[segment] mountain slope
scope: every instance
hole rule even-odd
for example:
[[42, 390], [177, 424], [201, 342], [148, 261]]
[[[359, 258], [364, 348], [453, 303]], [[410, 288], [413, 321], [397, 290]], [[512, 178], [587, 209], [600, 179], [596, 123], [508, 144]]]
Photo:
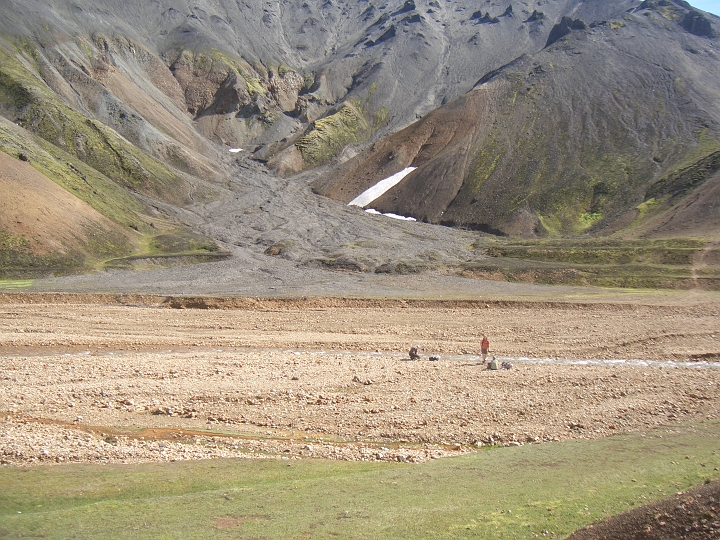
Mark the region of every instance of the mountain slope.
[[[115, 223], [131, 241], [121, 251], [129, 257], [210, 245], [192, 234], [202, 232], [239, 256], [272, 266], [274, 255], [294, 264], [369, 271], [461, 264], [482, 255], [464, 233], [440, 232], [434, 247], [423, 246], [407, 225], [378, 223], [354, 210], [320, 200], [305, 187], [312, 179], [315, 191], [345, 204], [379, 180], [412, 165], [418, 168], [371, 206], [431, 223], [517, 236], [575, 235], [582, 233], [663, 236], [716, 234], [716, 218], [701, 216], [713, 207], [719, 127], [718, 18], [692, 10], [683, 0], [555, 0], [439, 2], [435, 0], [262, 2], [254, 0], [153, 1], [7, 0], [0, 23], [0, 151], [17, 158], [23, 153], [35, 169]], [[95, 248], [94, 265], [111, 255]], [[177, 234], [183, 241], [168, 241], [167, 234]]]
[[352, 102], [359, 109], [367, 128], [347, 140], [355, 144], [375, 137], [376, 133], [389, 133], [468, 91], [481, 77], [524, 54], [542, 49], [554, 22], [570, 12], [594, 21], [619, 15], [639, 2], [631, 0], [616, 0], [612, 2], [570, 0], [509, 2], [505, 5], [464, 1], [447, 4], [430, 0], [382, 2], [286, 2], [274, 5], [252, 0], [240, 4], [226, 0], [131, 2], [104, 1], [98, 4], [55, 0], [48, 2], [10, 2], [0, 23], [8, 36], [19, 35], [44, 43], [39, 55], [55, 66], [77, 67], [112, 90], [105, 78], [124, 73], [168, 110], [193, 115], [195, 126], [204, 136], [231, 146], [266, 146], [258, 156], [269, 159], [286, 148], [289, 154], [300, 153], [303, 161], [293, 168], [291, 156], [279, 156], [274, 163], [291, 171], [322, 163], [338, 154], [343, 147], [306, 151], [293, 143], [320, 130], [313, 123]]
[[35, 170], [31, 165], [0, 152], [0, 242], [3, 248], [0, 253], [3, 270], [11, 274], [15, 272], [27, 274], [27, 266], [35, 266], [38, 270], [59, 269], [81, 270], [85, 268], [87, 256], [96, 253], [103, 253], [107, 256], [116, 256], [131, 252], [139, 236], [130, 234], [121, 227]]
[[[636, 208], [652, 199], [655, 214], [697, 188], [689, 185], [672, 196], [658, 187], [679, 168], [692, 168], [711, 158], [698, 186], [719, 169], [711, 157], [719, 148], [720, 63], [716, 54], [717, 40], [695, 35], [670, 25], [692, 12], [678, 4], [657, 5], [648, 2], [614, 20], [588, 25], [578, 19], [561, 21], [549, 39], [550, 44], [538, 53], [526, 55], [484, 78], [474, 90], [456, 101], [429, 114], [418, 123], [379, 142], [315, 184], [317, 191], [345, 203], [385, 176], [409, 166], [419, 167], [404, 181], [370, 205], [380, 211], [412, 216], [427, 221], [513, 235], [575, 234], [588, 230], [606, 233], [633, 225]], [[671, 234], [691, 232], [680, 225]]]

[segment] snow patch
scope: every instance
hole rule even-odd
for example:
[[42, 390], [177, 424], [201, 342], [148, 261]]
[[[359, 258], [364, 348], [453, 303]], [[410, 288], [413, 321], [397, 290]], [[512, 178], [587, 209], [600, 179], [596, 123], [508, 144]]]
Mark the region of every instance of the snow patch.
[[408, 221], [416, 221], [416, 219], [412, 217], [401, 216], [396, 214], [390, 213], [381, 213], [374, 209], [366, 209], [365, 212], [375, 215], [381, 215], [395, 219], [403, 220]]
[[230, 151], [228, 152], [233, 153], [238, 153], [242, 151], [244, 149], [240, 148], [232, 148], [228, 150]]
[[380, 181], [376, 184], [362, 193], [350, 202], [348, 205], [364, 207], [372, 202], [381, 196], [390, 189], [396, 185], [406, 176], [416, 169], [416, 167], [408, 167], [390, 177]]

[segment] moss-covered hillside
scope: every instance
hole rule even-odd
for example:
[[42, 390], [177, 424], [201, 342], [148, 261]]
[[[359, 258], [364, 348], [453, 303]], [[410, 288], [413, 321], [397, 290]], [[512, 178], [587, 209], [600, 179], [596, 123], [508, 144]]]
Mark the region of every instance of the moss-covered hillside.
[[[132, 256], [178, 254], [178, 250], [157, 248], [153, 239], [162, 234], [190, 234], [180, 226], [157, 212], [147, 200], [180, 205], [191, 202], [193, 186], [191, 172], [211, 171], [203, 161], [169, 139], [156, 138], [153, 146], [147, 142], [154, 132], [151, 127], [127, 132], [137, 136], [135, 143], [97, 118], [81, 98], [75, 101], [57, 90], [69, 85], [68, 81], [60, 78], [51, 61], [42, 52], [41, 45], [26, 38], [15, 37], [0, 41], [0, 156], [4, 165], [0, 170], [0, 188], [4, 208], [0, 220], [0, 276], [61, 274], [83, 272], [104, 267], [105, 261]], [[83, 88], [84, 98], [99, 110], [116, 104], [105, 88], [88, 76], [72, 82]], [[120, 107], [115, 113], [119, 122], [146, 123]], [[218, 245], [207, 240], [201, 248], [193, 247], [188, 252], [219, 252]], [[150, 146], [158, 148], [155, 157], [142, 148], [141, 137]], [[86, 46], [88, 59], [98, 52]], [[167, 162], [167, 152], [178, 158]], [[213, 196], [209, 188], [204, 196]]]
[[[187, 0], [77, 2], [8, 0], [0, 22], [0, 151], [8, 167], [1, 174], [6, 194], [22, 193], [28, 204], [16, 203], [0, 222], [5, 266], [14, 272], [63, 273], [111, 267], [142, 268], [215, 257], [222, 244], [262, 266], [274, 254], [290, 264], [356, 271], [402, 271], [474, 261], [483, 251], [470, 249], [467, 235], [552, 239], [600, 236], [618, 239], [685, 237], [713, 243], [720, 232], [720, 57], [717, 53], [720, 20], [679, 0], [506, 0], [480, 8], [472, 1], [399, 0], [367, 2]], [[372, 185], [410, 166], [417, 169], [370, 205], [377, 210], [447, 227], [432, 234], [452, 239], [435, 249], [396, 223], [382, 223], [314, 196], [305, 183], [312, 180], [315, 192], [346, 204]], [[70, 208], [83, 219], [63, 221], [59, 208]], [[45, 213], [48, 192], [63, 203]], [[35, 182], [22, 184], [23, 170]]]
[[[543, 51], [522, 57], [483, 78], [471, 92], [425, 116], [422, 120], [376, 144], [315, 183], [316, 191], [346, 203], [375, 183], [408, 166], [418, 169], [369, 206], [378, 210], [413, 217], [423, 221], [510, 236], [551, 237], [601, 234], [713, 237], [720, 232], [720, 214], [709, 206], [717, 194], [720, 148], [720, 85], [717, 78], [695, 78], [696, 68], [719, 74], [719, 58], [712, 52], [717, 39], [683, 30], [681, 23], [692, 10], [682, 3], [646, 2], [613, 21], [562, 20], [554, 28]], [[668, 40], [669, 29], [677, 34], [676, 40]], [[684, 219], [670, 219], [682, 210]]]

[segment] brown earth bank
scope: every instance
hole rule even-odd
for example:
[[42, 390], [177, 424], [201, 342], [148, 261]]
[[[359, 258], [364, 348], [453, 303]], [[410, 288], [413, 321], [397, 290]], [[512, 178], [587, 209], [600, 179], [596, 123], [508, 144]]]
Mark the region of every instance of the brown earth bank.
[[720, 480], [712, 482], [655, 502], [609, 518], [580, 530], [569, 536], [567, 540], [638, 540], [642, 539], [665, 540], [707, 540], [720, 538]]
[[94, 232], [105, 231], [114, 231], [119, 235], [123, 234], [118, 226], [85, 203], [57, 185], [47, 177], [34, 169], [31, 165], [0, 152], [0, 231], [11, 236], [29, 239], [27, 248], [34, 253], [43, 254], [53, 251], [63, 253], [73, 249], [78, 249], [89, 241]]
[[[0, 459], [6, 464], [51, 463], [73, 461], [149, 461], [234, 456], [330, 457], [334, 459], [416, 461], [471, 451], [488, 444], [513, 445], [577, 438], [594, 438], [676, 422], [717, 417], [720, 403], [720, 333], [718, 304], [675, 306], [510, 302], [428, 302], [325, 299], [203, 299], [149, 297], [4, 295], [0, 300], [0, 409], [2, 416]], [[491, 338], [491, 354], [514, 363], [510, 370], [488, 371], [480, 360], [478, 346], [483, 333]], [[421, 361], [410, 362], [406, 352], [412, 343], [421, 346]], [[191, 309], [212, 304], [225, 309]]]

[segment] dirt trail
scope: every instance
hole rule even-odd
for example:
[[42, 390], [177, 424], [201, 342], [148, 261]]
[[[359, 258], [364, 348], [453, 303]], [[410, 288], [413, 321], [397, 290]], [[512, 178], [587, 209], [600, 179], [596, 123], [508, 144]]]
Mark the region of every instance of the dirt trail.
[[704, 249], [696, 253], [693, 258], [691, 274], [695, 289], [701, 289], [700, 283], [701, 273], [702, 271], [710, 266], [707, 261], [708, 255], [714, 251], [720, 250], [720, 242], [709, 242], [704, 248]]

